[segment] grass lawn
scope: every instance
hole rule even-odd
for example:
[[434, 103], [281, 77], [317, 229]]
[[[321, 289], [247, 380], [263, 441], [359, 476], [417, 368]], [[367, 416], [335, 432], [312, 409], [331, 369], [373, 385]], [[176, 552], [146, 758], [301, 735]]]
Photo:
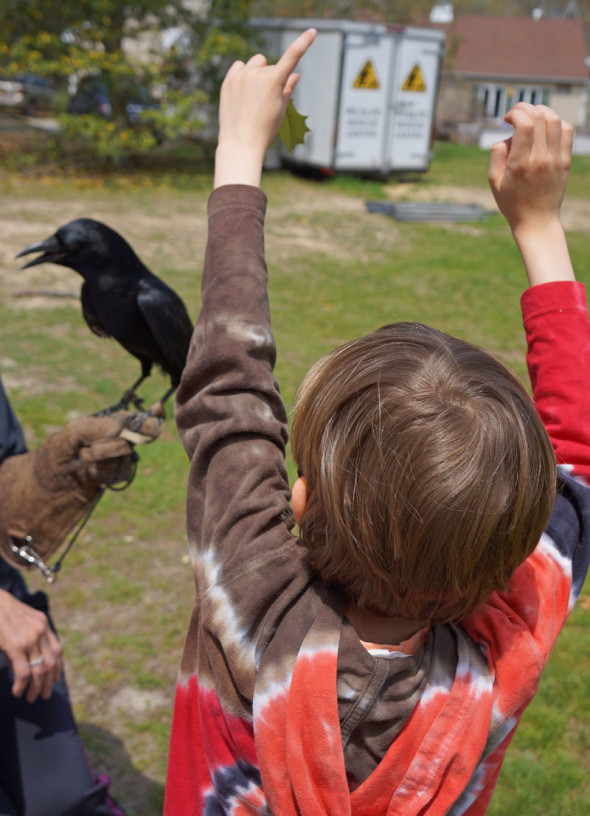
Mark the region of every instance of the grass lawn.
[[[491, 349], [521, 376], [525, 376], [524, 343], [518, 302], [526, 280], [503, 218], [493, 214], [483, 223], [455, 224], [404, 224], [366, 211], [365, 200], [391, 195], [442, 198], [461, 187], [465, 201], [485, 193], [487, 157], [478, 150], [438, 144], [431, 170], [421, 181], [406, 186], [342, 179], [319, 183], [280, 173], [267, 174], [263, 185], [269, 195], [267, 242], [272, 310], [278, 349], [277, 375], [288, 407], [303, 373], [318, 356], [337, 344], [384, 323], [406, 318], [426, 322]], [[142, 451], [137, 479], [128, 491], [107, 495], [70, 553], [57, 583], [47, 589], [63, 642], [73, 702], [87, 748], [96, 769], [111, 773], [114, 793], [134, 816], [161, 814], [174, 683], [194, 592], [186, 554], [184, 508], [188, 464], [170, 417], [159, 440]], [[32, 448], [71, 417], [94, 412], [114, 401], [138, 375], [139, 365], [115, 343], [92, 336], [83, 321], [77, 296], [81, 280], [69, 270], [47, 265], [20, 272], [15, 253], [74, 217], [86, 216], [105, 221], [125, 235], [147, 265], [180, 292], [193, 318], [198, 312], [200, 271], [206, 237], [206, 204], [211, 175], [141, 173], [99, 176], [0, 173], [0, 341], [2, 378]], [[490, 812], [494, 816], [569, 815], [590, 813], [590, 595], [586, 595], [570, 619], [507, 756]], [[570, 182], [571, 250], [580, 279], [590, 284], [590, 222], [589, 159], [575, 158]], [[162, 394], [166, 381], [157, 373], [141, 388], [148, 404]], [[41, 577], [30, 575], [32, 586], [46, 588]], [[47, 296], [47, 290], [73, 297]]]

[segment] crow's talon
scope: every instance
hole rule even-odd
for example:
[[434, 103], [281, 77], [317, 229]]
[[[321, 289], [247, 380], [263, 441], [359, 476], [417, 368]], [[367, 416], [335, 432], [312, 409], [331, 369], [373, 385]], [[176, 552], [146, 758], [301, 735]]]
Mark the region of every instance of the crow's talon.
[[125, 392], [121, 398], [120, 403], [124, 410], [127, 410], [131, 404], [137, 410], [143, 410], [144, 400], [140, 397], [131, 389], [130, 389]]
[[166, 413], [164, 405], [161, 399], [159, 401], [152, 405], [147, 412], [148, 416], [153, 416], [161, 420], [166, 420]]

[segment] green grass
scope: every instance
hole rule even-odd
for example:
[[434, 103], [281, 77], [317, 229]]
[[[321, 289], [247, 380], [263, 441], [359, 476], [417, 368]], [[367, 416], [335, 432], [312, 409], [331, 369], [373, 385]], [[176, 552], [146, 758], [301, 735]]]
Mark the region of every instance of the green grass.
[[[521, 376], [525, 373], [519, 298], [526, 282], [519, 259], [501, 216], [491, 216], [485, 223], [448, 225], [404, 224], [367, 212], [363, 201], [387, 195], [381, 182], [344, 178], [318, 183], [275, 172], [266, 176], [263, 184], [269, 196], [267, 243], [273, 323], [278, 345], [277, 375], [288, 408], [302, 376], [315, 359], [334, 345], [387, 322], [403, 319], [421, 320], [489, 348]], [[186, 557], [185, 492], [188, 464], [170, 417], [158, 442], [141, 450], [137, 479], [126, 492], [107, 494], [68, 558], [58, 582], [48, 590], [63, 643], [75, 709], [93, 765], [114, 777], [113, 791], [133, 816], [155, 816], [161, 812], [174, 684], [193, 598], [192, 580]], [[32, 447], [73, 416], [93, 412], [112, 402], [137, 375], [139, 365], [114, 343], [93, 337], [83, 323], [78, 302], [46, 299], [40, 304], [14, 294], [24, 280], [13, 258], [17, 251], [71, 218], [86, 215], [110, 222], [130, 240], [145, 262], [180, 292], [194, 318], [200, 305], [199, 284], [205, 237], [205, 212], [211, 174], [140, 171], [107, 176], [48, 173], [37, 177], [0, 173], [0, 203], [6, 240], [0, 251], [0, 340], [2, 376]], [[590, 610], [579, 606], [566, 628], [508, 753], [489, 813], [493, 816], [557, 815], [590, 813]], [[445, 185], [485, 187], [487, 156], [476, 149], [440, 143], [430, 172], [416, 184], [423, 193]], [[51, 288], [60, 281], [76, 292], [81, 282], [73, 272], [40, 266], [22, 288]], [[590, 232], [569, 235], [572, 254], [581, 279], [589, 283]], [[588, 200], [590, 160], [574, 158], [569, 193]], [[164, 391], [165, 379], [155, 373], [143, 390], [149, 403]], [[41, 578], [32, 575], [32, 586], [44, 588]]]
[[426, 184], [438, 185], [457, 184], [464, 186], [485, 187], [487, 175], [488, 154], [472, 146], [458, 145], [448, 142], [436, 142], [434, 150], [434, 158], [425, 179]]
[[[423, 179], [424, 183], [428, 185], [458, 185], [470, 187], [485, 187], [487, 183], [487, 169], [489, 153], [472, 146], [455, 144], [448, 142], [437, 142], [434, 151], [434, 159], [428, 172]], [[573, 156], [568, 185], [568, 195], [575, 196], [587, 197], [590, 180], [590, 156]]]

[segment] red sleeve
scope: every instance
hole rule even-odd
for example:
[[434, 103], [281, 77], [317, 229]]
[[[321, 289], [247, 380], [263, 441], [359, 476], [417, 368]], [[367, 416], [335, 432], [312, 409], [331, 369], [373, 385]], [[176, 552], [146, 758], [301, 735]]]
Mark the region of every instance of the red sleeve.
[[[462, 624], [476, 641], [485, 645], [488, 659], [495, 675], [496, 709], [507, 719], [519, 712], [534, 695], [539, 677], [561, 629], [578, 596], [587, 573], [590, 556], [590, 491], [579, 480], [571, 479], [562, 472], [552, 513], [544, 535], [533, 553], [514, 572], [507, 590], [493, 594], [487, 602]], [[523, 294], [522, 307], [528, 346], [527, 358], [536, 406], [552, 440], [559, 464], [569, 464], [576, 475], [590, 477], [590, 391], [587, 386], [590, 358], [590, 331], [584, 286], [571, 282], [555, 282], [532, 287]]]
[[590, 329], [585, 288], [581, 283], [567, 282], [554, 282], [531, 287], [525, 292], [521, 302], [528, 347], [527, 361], [536, 405], [554, 446], [558, 463], [570, 465], [576, 475], [590, 478], [590, 389], [588, 385], [590, 370]]

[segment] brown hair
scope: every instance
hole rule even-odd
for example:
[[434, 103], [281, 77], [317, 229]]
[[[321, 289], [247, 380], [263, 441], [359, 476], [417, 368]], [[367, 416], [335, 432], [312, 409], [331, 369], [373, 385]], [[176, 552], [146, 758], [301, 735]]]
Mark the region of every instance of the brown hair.
[[300, 472], [308, 482], [308, 503], [300, 525], [300, 537], [309, 550], [313, 566], [327, 583], [339, 586], [350, 602], [380, 614], [442, 622], [465, 618], [495, 590], [504, 587], [516, 567], [532, 552], [547, 522], [555, 496], [556, 464], [549, 438], [524, 387], [501, 363], [479, 348], [419, 323], [394, 323], [336, 349], [315, 364], [299, 388], [292, 431], [292, 451]]

